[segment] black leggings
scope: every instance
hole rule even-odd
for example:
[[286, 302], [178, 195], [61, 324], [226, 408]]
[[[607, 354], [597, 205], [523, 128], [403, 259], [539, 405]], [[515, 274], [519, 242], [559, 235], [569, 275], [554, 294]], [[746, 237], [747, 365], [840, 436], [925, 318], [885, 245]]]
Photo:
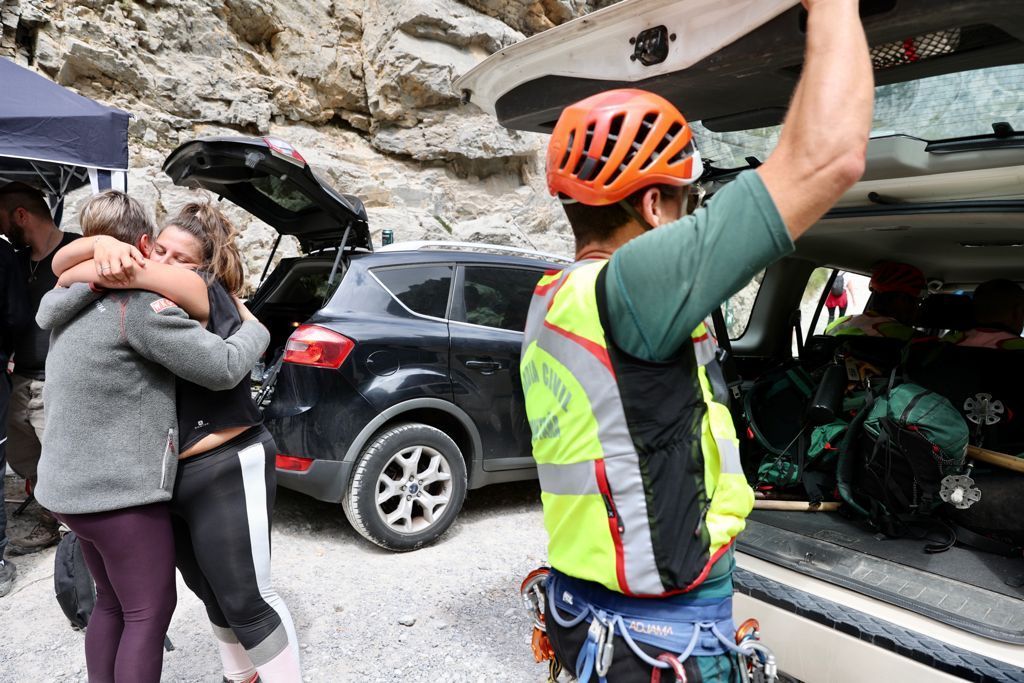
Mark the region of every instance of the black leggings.
[[270, 584], [270, 523], [276, 490], [275, 445], [270, 433], [260, 426], [252, 428], [218, 448], [180, 461], [171, 508], [177, 566], [189, 588], [202, 600], [219, 639], [226, 642], [236, 637], [257, 669], [290, 647], [298, 649], [289, 611]]

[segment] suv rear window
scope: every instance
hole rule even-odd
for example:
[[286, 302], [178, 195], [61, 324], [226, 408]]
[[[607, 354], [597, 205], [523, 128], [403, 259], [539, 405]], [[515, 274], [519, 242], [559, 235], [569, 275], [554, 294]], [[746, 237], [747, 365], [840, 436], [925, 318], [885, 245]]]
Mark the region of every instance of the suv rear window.
[[372, 272], [399, 301], [415, 313], [438, 318], [446, 318], [453, 266], [446, 264], [439, 265], [423, 265], [373, 269]]
[[540, 270], [501, 267], [467, 266], [464, 270], [463, 296], [465, 307], [465, 322], [482, 326], [523, 332], [531, 298], [537, 283], [543, 274]]

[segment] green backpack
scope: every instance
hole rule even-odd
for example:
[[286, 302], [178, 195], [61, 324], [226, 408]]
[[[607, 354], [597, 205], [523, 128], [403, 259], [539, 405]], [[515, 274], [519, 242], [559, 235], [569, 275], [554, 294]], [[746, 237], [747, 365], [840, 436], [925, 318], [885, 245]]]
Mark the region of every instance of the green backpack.
[[960, 472], [965, 462], [969, 433], [966, 421], [945, 397], [915, 384], [902, 384], [895, 387], [871, 406], [863, 423], [863, 437], [860, 442], [860, 468], [856, 492], [873, 503], [871, 507], [877, 509], [880, 504], [887, 514], [919, 513], [928, 514], [942, 502], [939, 493], [943, 477]]

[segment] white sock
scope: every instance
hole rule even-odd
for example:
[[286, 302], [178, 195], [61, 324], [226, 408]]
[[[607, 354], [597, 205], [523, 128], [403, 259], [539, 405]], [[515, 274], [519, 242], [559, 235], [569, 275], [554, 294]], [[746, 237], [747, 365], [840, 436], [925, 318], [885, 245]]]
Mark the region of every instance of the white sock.
[[286, 647], [285, 649], [266, 663], [257, 667], [260, 677], [261, 683], [301, 683], [302, 677], [300, 663], [296, 649], [292, 647]]
[[233, 683], [248, 683], [256, 673], [256, 669], [243, 646], [239, 642], [230, 629], [223, 629], [212, 624], [224, 672], [224, 677]]

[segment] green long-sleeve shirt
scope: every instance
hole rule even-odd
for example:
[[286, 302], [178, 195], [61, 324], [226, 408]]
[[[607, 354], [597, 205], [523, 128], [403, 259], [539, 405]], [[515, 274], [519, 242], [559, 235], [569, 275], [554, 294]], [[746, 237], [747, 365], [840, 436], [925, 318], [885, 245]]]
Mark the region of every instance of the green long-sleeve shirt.
[[697, 325], [767, 265], [792, 251], [793, 243], [770, 195], [756, 172], [743, 173], [717, 193], [706, 207], [689, 216], [635, 238], [617, 250], [611, 258], [605, 282], [612, 337], [618, 346], [635, 357], [651, 361], [663, 361], [672, 358], [686, 342]]

